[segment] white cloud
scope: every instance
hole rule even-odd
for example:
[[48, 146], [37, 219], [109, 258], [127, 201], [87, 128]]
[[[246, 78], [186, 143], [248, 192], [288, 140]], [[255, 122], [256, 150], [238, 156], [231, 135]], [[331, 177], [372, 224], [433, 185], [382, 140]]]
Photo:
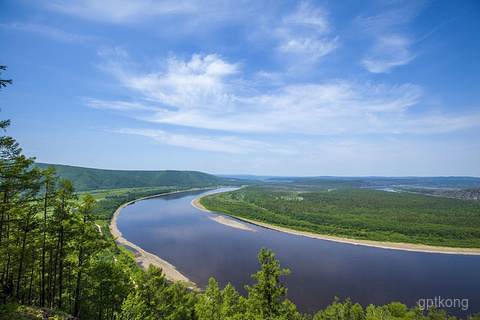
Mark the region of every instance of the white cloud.
[[112, 64], [110, 71], [122, 85], [133, 91], [132, 97], [136, 97], [134, 102], [88, 100], [87, 105], [97, 108], [120, 110], [133, 118], [154, 123], [174, 125], [195, 128], [242, 133], [283, 133], [312, 135], [363, 134], [404, 134], [413, 133], [430, 134], [450, 132], [478, 125], [470, 119], [478, 119], [478, 113], [453, 115], [425, 110], [422, 114], [416, 114], [410, 109], [422, 103], [424, 92], [420, 86], [412, 84], [395, 85], [364, 83], [345, 80], [330, 80], [323, 83], [288, 85], [279, 84], [267, 91], [258, 91], [256, 83], [246, 81], [239, 64], [226, 62], [218, 55], [202, 55], [196, 54], [186, 61], [173, 57], [166, 61], [164, 69], [148, 73], [136, 72], [120, 65]]
[[280, 52], [299, 55], [312, 61], [318, 60], [319, 58], [328, 54], [339, 47], [339, 36], [330, 36], [333, 29], [329, 21], [327, 12], [320, 8], [314, 8], [307, 2], [303, 2], [299, 6], [296, 12], [286, 15], [283, 17], [281, 26], [276, 29], [276, 34], [280, 41], [278, 48]]
[[58, 41], [70, 43], [82, 43], [92, 41], [97, 38], [93, 36], [79, 34], [65, 31], [66, 30], [59, 29], [36, 23], [13, 23], [9, 25], [5, 24], [0, 24], [0, 26], [8, 29], [12, 29], [38, 34], [52, 39]]
[[265, 5], [256, 1], [190, 0], [101, 0], [44, 0], [41, 5], [48, 9], [88, 20], [98, 21], [102, 23], [145, 26], [159, 28], [158, 32], [174, 37], [179, 34], [200, 33], [210, 30], [219, 28], [219, 24], [235, 24], [255, 17], [252, 13]]
[[291, 25], [291, 28], [299, 27], [300, 29], [309, 28], [321, 34], [331, 32], [331, 26], [327, 18], [327, 12], [320, 8], [314, 8], [307, 2], [302, 2], [298, 7], [296, 12], [292, 14], [286, 15], [282, 19], [285, 24]]
[[418, 14], [422, 10], [424, 5], [423, 1], [403, 3], [398, 2], [385, 3], [381, 13], [368, 16], [364, 14], [359, 15], [356, 19], [357, 26], [363, 31], [364, 35], [373, 39], [373, 44], [367, 51], [361, 62], [366, 69], [373, 73], [387, 73], [391, 72], [393, 68], [406, 65], [416, 58], [418, 54], [413, 52], [412, 47], [415, 42], [409, 32], [406, 31], [408, 25]]
[[402, 120], [403, 131], [399, 133], [420, 134], [436, 134], [451, 133], [477, 127], [478, 129], [480, 122], [480, 111], [470, 111], [458, 113], [442, 113], [438, 111], [432, 111], [421, 117], [411, 117]]
[[237, 73], [237, 65], [226, 62], [219, 56], [214, 54], [212, 55], [194, 54], [189, 61], [185, 61], [175, 58], [171, 58], [166, 61], [166, 70], [156, 72], [144, 73], [136, 73], [125, 68], [125, 64], [110, 61], [104, 68], [119, 79], [124, 86], [142, 93], [144, 99], [150, 100], [177, 109], [191, 108], [221, 110], [227, 107], [231, 103], [232, 98], [229, 94], [230, 89], [224, 79]]
[[206, 151], [234, 153], [240, 153], [263, 152], [271, 148], [267, 143], [246, 139], [233, 136], [217, 136], [213, 137], [202, 135], [190, 135], [170, 133], [162, 130], [140, 129], [122, 129], [115, 132], [125, 134], [131, 134], [149, 137], [163, 144], [183, 147]]
[[290, 39], [286, 39], [284, 43], [279, 46], [279, 50], [285, 52], [293, 53], [297, 54], [308, 55], [315, 60], [321, 57], [326, 55], [338, 47], [338, 36], [332, 39], [326, 40], [320, 40], [315, 38], [307, 37], [300, 38], [292, 37]]
[[129, 59], [129, 55], [127, 51], [123, 48], [118, 46], [113, 48], [111, 47], [103, 46], [97, 50], [97, 54], [101, 57], [110, 60], [111, 62], [120, 60], [124, 63]]
[[197, 10], [196, 2], [186, 0], [182, 1], [178, 0], [167, 0], [163, 1], [145, 0], [77, 0], [63, 1], [53, 0], [48, 5], [52, 8], [64, 13], [81, 17], [86, 19], [114, 23], [134, 22], [161, 15], [193, 12]]
[[114, 101], [105, 101], [97, 99], [90, 98], [85, 100], [85, 104], [90, 107], [98, 109], [106, 109], [124, 111], [133, 111], [150, 110], [157, 111], [158, 108], [150, 106], [144, 103], [138, 102]]
[[[393, 85], [337, 79], [326, 80], [321, 83], [297, 84], [284, 84], [281, 74], [265, 74], [253, 73], [251, 82], [242, 69], [242, 64], [227, 61], [218, 54], [195, 54], [186, 59], [173, 56], [158, 64], [158, 68], [147, 72], [139, 71], [142, 67], [128, 60], [129, 54], [122, 49], [105, 49], [100, 52], [107, 62], [103, 68], [112, 74], [120, 85], [128, 89], [124, 92], [131, 95], [131, 101], [86, 99], [86, 106], [115, 111], [135, 119], [163, 126], [169, 125], [169, 130], [134, 129], [122, 129], [115, 132], [145, 136], [164, 144], [206, 151], [242, 154], [275, 154], [279, 155], [308, 154], [308, 145], [312, 146], [312, 140], [330, 138], [334, 141], [343, 141], [339, 145], [325, 144], [324, 148], [335, 154], [360, 154], [366, 157], [374, 152], [367, 148], [355, 147], [356, 136], [362, 142], [362, 136], [371, 135], [377, 136], [428, 135], [449, 133], [476, 127], [480, 122], [480, 111], [446, 113], [423, 105], [426, 93], [422, 87], [414, 84]], [[306, 145], [290, 142], [296, 139], [309, 141]], [[260, 75], [264, 84], [259, 88], [257, 80]], [[346, 142], [338, 139], [338, 137], [353, 137]], [[255, 139], [247, 138], [254, 133]]]
[[370, 50], [367, 55], [367, 57], [362, 60], [362, 64], [372, 73], [385, 73], [391, 71], [392, 68], [409, 64], [415, 57], [411, 52], [410, 48], [411, 44], [411, 40], [410, 40], [404, 36], [398, 35], [391, 35], [387, 36], [382, 36], [378, 38], [376, 44]]

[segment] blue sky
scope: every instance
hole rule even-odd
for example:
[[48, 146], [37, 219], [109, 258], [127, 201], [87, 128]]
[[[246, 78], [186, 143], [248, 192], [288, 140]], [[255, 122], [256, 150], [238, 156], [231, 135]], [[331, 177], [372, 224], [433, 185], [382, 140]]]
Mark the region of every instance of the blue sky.
[[480, 175], [480, 1], [342, 1], [251, 1], [57, 0], [32, 1], [5, 0], [0, 2], [0, 64], [9, 66], [1, 78], [13, 78], [13, 84], [0, 92], [1, 118], [13, 120], [7, 133], [19, 141], [26, 155], [38, 157], [36, 161], [108, 169], [195, 170], [216, 174], [241, 174], [318, 176], [323, 175], [350, 176], [427, 176]]

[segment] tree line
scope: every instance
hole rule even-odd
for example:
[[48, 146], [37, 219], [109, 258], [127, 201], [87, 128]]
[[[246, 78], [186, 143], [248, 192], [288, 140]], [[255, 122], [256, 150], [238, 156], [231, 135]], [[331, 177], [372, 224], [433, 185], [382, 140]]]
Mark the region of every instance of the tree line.
[[201, 198], [201, 203], [210, 210], [227, 214], [235, 217], [251, 219], [297, 230], [329, 235], [368, 240], [413, 243], [443, 246], [480, 248], [480, 203], [476, 201], [436, 197], [405, 193], [397, 193], [357, 188], [328, 189], [324, 185], [319, 191], [313, 188], [303, 189], [296, 187], [276, 186], [251, 186], [230, 192], [211, 195]]
[[[21, 304], [32, 304], [66, 311], [77, 316], [89, 313], [112, 314], [122, 301], [115, 301], [115, 294], [128, 291], [132, 286], [128, 273], [119, 265], [112, 262], [108, 248], [115, 244], [98, 230], [93, 213], [96, 201], [89, 193], [79, 201], [74, 192], [74, 184], [69, 180], [59, 178], [52, 167], [42, 171], [37, 168], [31, 168], [34, 159], [23, 156], [17, 142], [10, 137], [2, 136], [0, 140], [1, 151], [0, 158], [0, 258], [0, 302], [4, 304], [14, 301]], [[106, 273], [110, 277], [103, 277]]]

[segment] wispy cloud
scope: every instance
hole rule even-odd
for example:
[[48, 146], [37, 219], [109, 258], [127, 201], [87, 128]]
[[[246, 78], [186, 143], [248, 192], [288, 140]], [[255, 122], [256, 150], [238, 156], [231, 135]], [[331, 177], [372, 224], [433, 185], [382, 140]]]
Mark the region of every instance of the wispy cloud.
[[404, 36], [398, 35], [389, 35], [387, 36], [382, 36], [377, 39], [375, 44], [369, 51], [366, 57], [362, 60], [362, 64], [372, 73], [383, 73], [390, 72], [392, 68], [409, 64], [416, 56], [410, 51], [411, 40]]
[[420, 115], [412, 111], [412, 107], [420, 105], [424, 98], [424, 90], [420, 86], [412, 84], [395, 85], [364, 83], [349, 80], [333, 79], [322, 83], [274, 86], [271, 90], [259, 92], [255, 86], [255, 81], [247, 81], [248, 75], [242, 73], [240, 64], [227, 62], [218, 55], [207, 55], [195, 54], [188, 60], [183, 61], [175, 56], [167, 59], [163, 69], [147, 73], [138, 72], [118, 65], [110, 71], [123, 86], [131, 90], [135, 102], [88, 100], [87, 105], [98, 108], [119, 110], [134, 118], [149, 122], [195, 128], [241, 133], [285, 133], [313, 135], [364, 134], [407, 134], [411, 133], [430, 134], [449, 132], [476, 126], [476, 122], [470, 119], [479, 119], [479, 113], [467, 114], [446, 114], [439, 111], [425, 111]]
[[367, 51], [361, 62], [366, 69], [373, 73], [387, 73], [391, 72], [393, 68], [401, 66], [408, 65], [418, 54], [411, 50], [415, 41], [407, 30], [410, 22], [416, 17], [423, 7], [423, 1], [417, 3], [387, 3], [381, 12], [377, 14], [369, 15], [362, 14], [356, 18], [357, 25], [363, 30], [365, 35], [370, 36], [373, 40], [373, 44]]
[[330, 22], [326, 11], [317, 7], [313, 7], [309, 2], [302, 2], [295, 12], [290, 14], [285, 15], [281, 21], [281, 25], [275, 30], [276, 36], [280, 39], [280, 43], [277, 48], [279, 52], [287, 53], [301, 56], [310, 60], [315, 61], [319, 58], [328, 54], [339, 47], [339, 36], [332, 36], [332, 32], [333, 28]]
[[86, 19], [112, 23], [124, 23], [135, 22], [146, 18], [169, 14], [195, 12], [198, 8], [197, 3], [189, 0], [168, 0], [164, 1], [144, 0], [105, 0], [101, 1], [91, 0], [67, 1], [60, 1], [56, 0], [50, 2], [47, 6], [64, 13], [81, 17]]
[[[17, 116], [34, 123], [41, 122], [60, 143], [65, 126], [72, 137], [98, 137], [93, 144], [77, 145], [72, 152], [76, 161], [88, 153], [87, 162], [93, 163], [96, 155], [106, 161], [121, 154], [126, 140], [134, 144], [135, 153], [114, 163], [118, 166], [134, 167], [147, 161], [152, 168], [163, 166], [189, 169], [192, 162], [185, 154], [195, 157], [195, 167], [210, 171], [235, 171], [282, 174], [347, 174], [346, 169], [352, 169], [351, 174], [384, 172], [394, 174], [402, 166], [406, 175], [412, 167], [419, 174], [436, 165], [439, 173], [478, 172], [479, 147], [477, 142], [480, 128], [480, 107], [475, 89], [479, 82], [475, 74], [479, 64], [475, 56], [475, 4], [455, 6], [429, 0], [409, 0], [332, 1], [304, 0], [287, 1], [255, 0], [46, 0], [31, 2], [21, 0], [5, 6], [6, 21], [0, 22], [0, 30], [6, 50], [5, 63], [29, 76], [30, 81], [12, 91], [34, 92], [38, 99], [15, 109]], [[38, 105], [42, 101], [51, 101], [43, 113], [45, 121], [35, 122], [39, 112], [22, 112]], [[76, 117], [76, 96], [86, 108], [84, 117]], [[30, 135], [30, 147], [36, 148], [38, 137]], [[163, 156], [168, 149], [169, 155], [158, 161], [144, 160]], [[450, 169], [441, 168], [449, 156]], [[42, 152], [56, 154], [46, 146]], [[42, 81], [54, 85], [38, 87]], [[37, 51], [39, 41], [46, 45]]]
[[192, 0], [104, 0], [100, 1], [94, 0], [77, 0], [73, 1], [53, 0], [45, 0], [42, 5], [51, 10], [88, 20], [111, 24], [127, 25], [131, 26], [135, 25], [142, 26], [151, 23], [158, 27], [159, 25], [169, 33], [176, 35], [183, 34], [204, 32], [212, 27], [217, 28], [219, 22], [229, 24], [253, 18], [252, 13], [260, 6], [265, 5], [256, 1]]
[[138, 102], [116, 101], [104, 101], [97, 99], [91, 98], [87, 98], [84, 103], [88, 106], [93, 108], [100, 109], [106, 109], [122, 111], [140, 111], [144, 110], [157, 111], [158, 109], [157, 107], [151, 106], [143, 102]]
[[138, 135], [151, 138], [163, 144], [184, 147], [199, 150], [216, 152], [237, 153], [247, 153], [264, 152], [267, 150], [273, 150], [269, 144], [263, 142], [241, 138], [234, 136], [221, 136], [193, 135], [179, 134], [168, 132], [162, 130], [142, 129], [125, 129], [116, 130], [117, 133]]
[[0, 24], [0, 26], [4, 28], [17, 30], [37, 34], [58, 41], [77, 44], [88, 42], [96, 40], [96, 37], [88, 35], [84, 35], [76, 33], [68, 32], [64, 30], [37, 23], [13, 23], [11, 24]]

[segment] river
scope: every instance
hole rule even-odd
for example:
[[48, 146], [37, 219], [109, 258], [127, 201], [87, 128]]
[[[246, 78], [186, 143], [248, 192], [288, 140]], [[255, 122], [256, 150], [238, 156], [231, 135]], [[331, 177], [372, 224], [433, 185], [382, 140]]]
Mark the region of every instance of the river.
[[214, 277], [222, 289], [230, 281], [241, 294], [245, 295], [244, 285], [253, 285], [251, 275], [257, 272], [260, 267], [257, 257], [262, 246], [273, 250], [282, 268], [290, 269], [291, 274], [280, 278], [288, 289], [288, 298], [296, 304], [301, 312], [314, 313], [332, 303], [335, 296], [343, 300], [349, 297], [353, 303], [359, 302], [364, 309], [370, 304], [381, 305], [396, 301], [406, 304], [409, 308], [417, 302], [428, 303], [427, 299], [445, 309], [451, 314], [463, 317], [480, 311], [480, 256], [454, 255], [402, 251], [346, 244], [298, 236], [250, 225], [254, 231], [237, 229], [216, 222], [209, 218], [217, 215], [193, 207], [190, 202], [200, 195], [229, 189], [184, 192], [138, 201], [122, 209], [117, 219], [117, 227], [129, 241], [173, 264], [183, 274], [202, 288], [206, 286], [210, 277]]

